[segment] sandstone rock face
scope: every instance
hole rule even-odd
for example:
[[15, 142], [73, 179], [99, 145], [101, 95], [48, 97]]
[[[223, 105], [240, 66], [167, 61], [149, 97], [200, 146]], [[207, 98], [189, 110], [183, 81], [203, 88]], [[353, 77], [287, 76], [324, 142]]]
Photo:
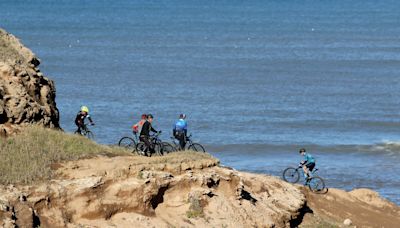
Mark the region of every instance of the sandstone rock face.
[[291, 185], [275, 177], [242, 172], [218, 166], [218, 160], [211, 158], [204, 158], [192, 161], [157, 162], [161, 157], [139, 158], [135, 156], [127, 156], [111, 157], [99, 156], [94, 158], [79, 160], [55, 165], [55, 178], [47, 182], [29, 186], [0, 185], [0, 227], [169, 227], [323, 227], [344, 227], [344, 220], [349, 219], [346, 223], [359, 227], [397, 227], [400, 222], [400, 207], [379, 197], [378, 193], [365, 189], [361, 189], [348, 192], [337, 189], [331, 189], [323, 194], [312, 193], [306, 188], [299, 185]]
[[205, 159], [189, 163], [175, 164], [171, 166], [163, 165], [158, 166], [150, 165], [131, 165], [134, 158], [126, 157], [116, 157], [112, 158], [101, 157], [93, 159], [82, 160], [63, 164], [57, 171], [59, 178], [53, 180], [48, 183], [35, 186], [16, 187], [12, 186], [0, 186], [0, 226], [19, 227], [90, 227], [274, 227], [291, 227], [291, 221], [297, 218], [305, 203], [305, 198], [299, 189], [274, 177], [240, 172], [226, 168], [218, 167], [215, 160]]
[[0, 120], [0, 135], [6, 135], [11, 134], [27, 124], [36, 124], [52, 128], [59, 128], [59, 114], [55, 100], [55, 87], [53, 81], [43, 76], [38, 67], [40, 63], [39, 59], [27, 48], [22, 45], [17, 38], [0, 28]]

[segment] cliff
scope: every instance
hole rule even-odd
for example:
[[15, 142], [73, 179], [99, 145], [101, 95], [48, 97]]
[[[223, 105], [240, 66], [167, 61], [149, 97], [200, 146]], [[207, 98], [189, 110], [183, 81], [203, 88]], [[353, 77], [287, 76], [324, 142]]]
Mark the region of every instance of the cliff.
[[325, 194], [311, 193], [303, 187], [289, 184], [275, 177], [242, 172], [219, 166], [218, 160], [206, 154], [190, 152], [180, 152], [161, 157], [118, 156], [114, 157], [98, 156], [93, 158], [54, 164], [52, 166], [56, 175], [52, 180], [40, 184], [15, 186], [14, 185], [0, 186], [0, 225], [6, 227], [163, 227], [341, 227], [345, 219], [350, 219], [353, 225], [359, 227], [396, 227], [400, 222], [400, 211], [399, 207], [379, 197], [377, 193], [370, 190], [357, 190], [350, 192], [334, 189]]
[[56, 94], [55, 89], [54, 82], [43, 75], [40, 71], [38, 67], [40, 63], [39, 59], [27, 48], [22, 45], [17, 38], [0, 28], [0, 120], [0, 135], [8, 135], [20, 129], [21, 127], [32, 124], [36, 124], [51, 128], [59, 128], [59, 113], [56, 105], [55, 98]]
[[239, 172], [218, 166], [218, 161], [206, 154], [189, 152], [185, 153], [176, 153], [163, 157], [148, 158], [134, 156], [100, 157], [64, 163], [57, 165], [57, 178], [39, 185], [18, 187], [6, 186], [0, 189], [4, 209], [0, 214], [5, 226], [31, 227], [39, 224], [44, 227], [144, 227], [207, 227], [211, 226], [226, 227], [289, 227], [291, 221], [298, 216], [305, 202], [305, 197], [297, 188], [274, 177]]

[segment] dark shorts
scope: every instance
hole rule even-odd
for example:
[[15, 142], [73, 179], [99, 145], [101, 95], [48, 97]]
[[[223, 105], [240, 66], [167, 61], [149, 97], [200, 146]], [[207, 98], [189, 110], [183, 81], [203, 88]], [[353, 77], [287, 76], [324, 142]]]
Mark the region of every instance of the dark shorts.
[[315, 165], [315, 163], [310, 163], [305, 166], [307, 167], [309, 171], [312, 171], [314, 169]]

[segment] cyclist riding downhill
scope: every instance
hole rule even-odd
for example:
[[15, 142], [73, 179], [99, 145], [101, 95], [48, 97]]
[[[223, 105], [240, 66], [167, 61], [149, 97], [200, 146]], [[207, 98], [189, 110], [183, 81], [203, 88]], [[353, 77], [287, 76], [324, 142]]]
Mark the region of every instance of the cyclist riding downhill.
[[[152, 127], [153, 117], [153, 115], [148, 113], [146, 121], [144, 122], [141, 130], [139, 139], [145, 144], [147, 148], [146, 149], [144, 152], [145, 154], [143, 155], [147, 156], [151, 155], [146, 153], [150, 152], [148, 153], [154, 153], [154, 146], [150, 141], [150, 131], [156, 133], [160, 133]], [[161, 134], [161, 131], [160, 132]]]
[[84, 122], [87, 117], [91, 125], [93, 125], [95, 124], [91, 118], [91, 116], [89, 114], [89, 110], [87, 106], [82, 106], [75, 119], [75, 123], [78, 128], [76, 131], [77, 133], [82, 134], [81, 130], [82, 131], [85, 127], [85, 123]]
[[133, 132], [134, 135], [138, 134], [139, 132], [139, 135], [141, 131], [144, 123], [145, 123], [147, 118], [147, 114], [142, 114], [141, 119], [141, 120], [137, 122], [137, 123], [132, 126]]
[[184, 150], [186, 145], [187, 132], [187, 128], [186, 115], [184, 114], [180, 114], [178, 121], [175, 124], [173, 128], [173, 136], [179, 141], [180, 149], [180, 150]]
[[307, 151], [303, 148], [299, 150], [299, 152], [303, 157], [304, 155], [304, 160], [298, 165], [301, 166], [304, 172], [304, 177], [306, 180], [306, 184], [308, 180], [310, 177], [311, 179], [311, 171], [314, 169], [315, 165], [315, 160], [313, 156], [310, 154], [305, 152]]

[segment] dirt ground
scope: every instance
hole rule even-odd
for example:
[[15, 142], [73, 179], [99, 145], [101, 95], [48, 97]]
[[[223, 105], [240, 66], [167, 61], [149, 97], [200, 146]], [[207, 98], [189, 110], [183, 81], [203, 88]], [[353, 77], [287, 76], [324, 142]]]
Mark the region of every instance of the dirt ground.
[[400, 227], [400, 211], [398, 206], [379, 197], [377, 193], [368, 189], [359, 189], [348, 192], [337, 189], [329, 189], [326, 194], [314, 194], [303, 187], [303, 192], [306, 197], [309, 210], [304, 216], [300, 227], [344, 227], [343, 223], [345, 219], [350, 219], [352, 222], [352, 227], [380, 227], [391, 228]]

